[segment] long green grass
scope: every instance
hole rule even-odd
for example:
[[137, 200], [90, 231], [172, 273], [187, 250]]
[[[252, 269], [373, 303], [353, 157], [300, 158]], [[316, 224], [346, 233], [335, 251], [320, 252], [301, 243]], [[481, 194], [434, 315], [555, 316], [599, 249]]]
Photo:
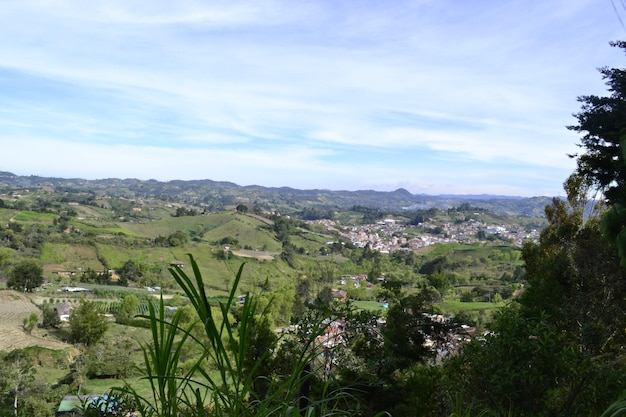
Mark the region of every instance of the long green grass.
[[16, 221], [34, 223], [48, 223], [50, 224], [59, 216], [52, 213], [44, 213], [29, 211], [24, 210], [17, 213], [14, 217]]

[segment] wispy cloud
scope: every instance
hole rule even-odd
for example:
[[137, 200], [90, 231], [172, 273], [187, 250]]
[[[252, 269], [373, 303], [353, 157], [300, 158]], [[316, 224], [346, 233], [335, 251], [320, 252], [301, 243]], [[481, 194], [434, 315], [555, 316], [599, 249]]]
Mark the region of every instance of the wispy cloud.
[[[0, 3], [0, 141], [8, 151], [0, 153], [0, 169], [21, 173], [88, 177], [201, 178], [312, 188], [393, 188], [404, 186], [414, 192], [486, 192], [523, 194], [558, 194], [574, 163], [565, 155], [575, 151], [577, 138], [565, 129], [578, 107], [575, 96], [592, 93], [602, 94], [605, 88], [595, 68], [605, 65], [621, 66], [622, 55], [607, 43], [624, 35], [611, 7], [589, 0], [553, 0], [537, 3], [512, 0], [474, 3], [405, 0], [394, 2], [267, 1], [226, 3], [145, 1], [61, 2], [26, 0]], [[108, 164], [96, 164], [94, 154], [111, 159]]]

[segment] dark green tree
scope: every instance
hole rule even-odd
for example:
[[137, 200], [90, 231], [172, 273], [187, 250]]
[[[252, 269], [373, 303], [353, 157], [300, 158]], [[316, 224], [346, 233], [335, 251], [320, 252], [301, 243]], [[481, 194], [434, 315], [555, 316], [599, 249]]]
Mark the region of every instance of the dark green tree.
[[139, 305], [139, 301], [137, 297], [133, 294], [129, 294], [124, 296], [121, 303], [119, 314], [122, 321], [127, 321], [132, 319], [137, 314], [137, 310]]
[[42, 326], [45, 328], [57, 327], [62, 323], [56, 310], [51, 303], [45, 303], [42, 307]]
[[620, 360], [626, 340], [623, 330], [626, 326], [626, 308], [623, 303], [626, 293], [626, 277], [616, 252], [600, 232], [597, 219], [586, 218], [583, 211], [587, 205], [581, 186], [575, 176], [567, 181], [568, 201], [557, 199], [545, 209], [549, 224], [542, 232], [538, 243], [526, 242], [523, 251], [528, 285], [518, 303], [510, 305], [496, 315], [496, 320], [488, 327], [494, 332], [483, 341], [476, 340], [464, 349], [462, 354], [448, 365], [452, 391], [459, 393], [467, 404], [473, 403], [501, 414], [524, 416], [598, 415], [623, 389], [625, 367]]
[[[577, 174], [594, 190], [599, 191], [610, 208], [606, 213], [602, 223], [603, 234], [616, 243], [622, 260], [622, 264], [626, 266], [626, 69], [605, 67], [600, 69], [603, 78], [606, 82], [610, 95], [606, 96], [587, 95], [579, 98], [582, 105], [581, 111], [576, 116], [579, 123], [568, 128], [582, 134], [580, 146], [585, 151], [579, 155], [571, 155], [577, 159]], [[611, 46], [620, 48], [626, 52], [626, 41], [611, 42]]]
[[43, 282], [43, 269], [37, 261], [33, 259], [24, 259], [16, 264], [13, 268], [7, 281], [7, 287], [13, 289], [20, 291], [26, 291], [30, 292], [35, 288], [40, 286]]
[[169, 246], [172, 247], [182, 246], [188, 242], [189, 238], [187, 234], [181, 231], [177, 231], [167, 237], [167, 241]]
[[[449, 389], [460, 394], [467, 403], [489, 408], [499, 414], [505, 413], [522, 416], [599, 415], [623, 389], [625, 371], [621, 359], [625, 343], [626, 311], [623, 301], [626, 296], [626, 272], [622, 265], [626, 264], [626, 69], [604, 68], [599, 69], [609, 88], [610, 95], [603, 97], [592, 95], [580, 97], [581, 111], [575, 115], [578, 123], [568, 128], [584, 135], [580, 142], [581, 154], [571, 156], [577, 159], [577, 170], [564, 184], [568, 201], [556, 199], [545, 209], [549, 224], [542, 232], [538, 243], [527, 242], [522, 250], [528, 284], [517, 306], [509, 306], [499, 313], [491, 327], [494, 332], [483, 341], [473, 341], [451, 365], [450, 378], [462, 385]], [[610, 207], [600, 220], [594, 217], [593, 207], [588, 198], [595, 193]], [[619, 41], [610, 44], [626, 51], [626, 42]]]
[[275, 365], [274, 360], [274, 352], [277, 347], [277, 342], [278, 338], [271, 327], [266, 315], [262, 317], [254, 317], [249, 335], [248, 350], [244, 364], [244, 372], [249, 373], [253, 377], [252, 388], [252, 395], [257, 401], [268, 396], [271, 385], [271, 381], [270, 377], [274, 370]]
[[[585, 151], [582, 155], [573, 155], [577, 160], [578, 167], [577, 172], [591, 181], [593, 186], [604, 194], [609, 204], [626, 202], [626, 170], [624, 150], [626, 137], [626, 69], [604, 67], [599, 70], [608, 87], [610, 95], [602, 97], [594, 95], [588, 95], [579, 97], [582, 107], [580, 112], [575, 115], [579, 123], [568, 128], [583, 134], [580, 145]], [[611, 46], [626, 50], [626, 41], [611, 42]]]
[[273, 229], [276, 234], [276, 238], [283, 243], [283, 245], [290, 242], [290, 235], [295, 227], [295, 224], [293, 220], [287, 217], [281, 216], [273, 216], [272, 219], [274, 222]]
[[24, 350], [16, 349], [6, 355], [0, 365], [0, 391], [10, 397], [14, 416], [22, 415], [20, 399], [26, 394], [33, 383], [35, 379], [35, 370], [30, 359]]
[[87, 355], [86, 370], [85, 370], [87, 378], [124, 378], [132, 375], [135, 370], [133, 361], [130, 354], [135, 349], [139, 350], [137, 343], [127, 336], [122, 336], [114, 338], [103, 339], [89, 349]]
[[88, 346], [92, 345], [100, 340], [104, 335], [108, 328], [108, 323], [105, 317], [101, 315], [95, 302], [89, 301], [83, 301], [73, 312], [69, 319], [70, 329], [70, 337], [73, 343], [79, 343]]
[[118, 274], [120, 275], [121, 279], [128, 281], [139, 282], [143, 278], [147, 271], [147, 267], [145, 264], [131, 260], [127, 260], [122, 267], [117, 270]]

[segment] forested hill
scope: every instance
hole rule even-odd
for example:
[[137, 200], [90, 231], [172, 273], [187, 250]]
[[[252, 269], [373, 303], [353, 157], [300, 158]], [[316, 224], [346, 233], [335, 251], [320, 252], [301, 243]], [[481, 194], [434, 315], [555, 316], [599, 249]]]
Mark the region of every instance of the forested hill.
[[241, 186], [231, 182], [219, 182], [206, 179], [185, 181], [181, 180], [166, 181], [110, 178], [95, 180], [33, 176], [20, 176], [7, 172], [0, 172], [0, 193], [19, 193], [20, 189], [48, 188], [57, 192], [71, 193], [88, 193], [100, 196], [105, 195], [130, 198], [157, 198], [162, 200], [206, 207], [215, 210], [238, 203], [253, 204], [263, 207], [277, 209], [287, 212], [300, 210], [304, 207], [312, 207], [341, 210], [356, 206], [361, 206], [393, 211], [405, 209], [442, 208], [457, 207], [465, 203], [491, 211], [497, 214], [522, 216], [541, 217], [545, 206], [550, 203], [551, 197], [533, 197], [529, 198], [487, 195], [436, 195], [412, 194], [403, 188], [388, 192], [368, 190], [350, 191], [336, 191], [319, 189], [303, 190], [286, 187], [274, 188], [255, 185]]

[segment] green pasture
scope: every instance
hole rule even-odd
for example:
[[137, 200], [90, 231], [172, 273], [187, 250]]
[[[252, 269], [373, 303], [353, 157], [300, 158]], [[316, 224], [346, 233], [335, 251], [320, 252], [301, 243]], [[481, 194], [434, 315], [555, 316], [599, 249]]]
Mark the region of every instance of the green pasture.
[[291, 236], [291, 243], [297, 247], [301, 247], [305, 249], [305, 251], [314, 256], [318, 254], [321, 247], [325, 246], [326, 241], [334, 239], [330, 236], [323, 236], [316, 233], [306, 232], [302, 232]]
[[472, 282], [477, 276], [481, 279], [498, 279], [505, 273], [513, 274], [516, 268], [523, 265], [520, 249], [512, 246], [483, 243], [466, 244], [462, 243], [447, 243], [433, 245], [416, 251], [424, 263], [440, 258], [445, 258], [444, 271], [452, 273], [461, 281]]
[[14, 217], [16, 221], [34, 223], [43, 223], [52, 224], [54, 220], [59, 216], [52, 213], [43, 213], [24, 210], [17, 213]]
[[457, 300], [446, 300], [438, 304], [445, 312], [458, 313], [466, 311], [473, 312], [478, 312], [483, 311], [487, 312], [494, 311], [505, 306], [506, 302], [495, 303], [491, 302], [464, 302]]
[[522, 250], [508, 245], [496, 245], [482, 242], [469, 244], [463, 243], [446, 243], [436, 244], [429, 247], [428, 255], [433, 257], [438, 256], [450, 256], [453, 258], [461, 259], [468, 256], [480, 257], [483, 256], [488, 257], [495, 252], [503, 253], [507, 255], [513, 253], [512, 258], [509, 255], [509, 260], [518, 261]]
[[[110, 392], [114, 388], [123, 388], [126, 384], [130, 386], [140, 395], [146, 398], [151, 399], [153, 395], [153, 391], [149, 380], [139, 377], [132, 377], [134, 378], [114, 379], [92, 379], [87, 381], [84, 388], [86, 391], [92, 394], [105, 394]], [[217, 376], [218, 372], [214, 371], [215, 376]]]
[[217, 227], [229, 221], [235, 213], [223, 212], [206, 215], [198, 216], [165, 217], [154, 221], [137, 223], [121, 223], [121, 226], [127, 231], [149, 237], [166, 236], [177, 231], [184, 231], [184, 232], [209, 230]]
[[264, 222], [249, 216], [234, 213], [230, 213], [228, 218], [220, 217], [226, 221], [204, 233], [202, 239], [210, 243], [215, 243], [219, 242], [225, 237], [232, 237], [238, 240], [240, 247], [248, 246], [258, 250], [281, 251], [281, 244], [274, 237], [273, 233]]
[[376, 301], [354, 301], [353, 304], [357, 309], [364, 310], [373, 311], [371, 312], [380, 311], [384, 311], [381, 303]]
[[87, 245], [58, 243], [47, 242], [43, 244], [40, 256], [40, 260], [45, 266], [45, 270], [49, 272], [56, 270], [61, 270], [74, 271], [85, 270], [89, 268], [96, 271], [101, 271], [103, 266], [98, 259], [95, 247]]
[[106, 221], [104, 220], [111, 218], [112, 214], [110, 210], [104, 208], [93, 206], [81, 205], [73, 206], [79, 217], [84, 217], [85, 219]]
[[[168, 270], [172, 261], [181, 261], [188, 265], [189, 253], [194, 257], [205, 279], [206, 290], [209, 296], [221, 296], [228, 292], [235, 275], [241, 264], [245, 263], [241, 286], [242, 291], [253, 291], [267, 280], [274, 288], [278, 288], [289, 279], [293, 272], [279, 257], [272, 261], [267, 261], [244, 257], [240, 258], [231, 253], [226, 260], [217, 258], [218, 252], [223, 252], [223, 248], [213, 246], [203, 243], [195, 243], [183, 247], [165, 248], [159, 247], [129, 248], [112, 245], [96, 244], [97, 255], [105, 259], [110, 268], [119, 268], [128, 260], [144, 263], [150, 268], [148, 274], [152, 274], [163, 287], [174, 286], [175, 284]], [[191, 270], [184, 267], [183, 271], [192, 275]]]
[[[80, 230], [82, 234], [95, 236], [112, 235], [122, 235], [137, 238], [147, 238], [148, 236], [137, 233], [127, 229], [117, 224], [109, 222], [105, 224], [97, 224], [95, 225], [86, 220], [72, 220], [71, 223], [74, 227]], [[123, 225], [125, 223], [119, 223]]]

